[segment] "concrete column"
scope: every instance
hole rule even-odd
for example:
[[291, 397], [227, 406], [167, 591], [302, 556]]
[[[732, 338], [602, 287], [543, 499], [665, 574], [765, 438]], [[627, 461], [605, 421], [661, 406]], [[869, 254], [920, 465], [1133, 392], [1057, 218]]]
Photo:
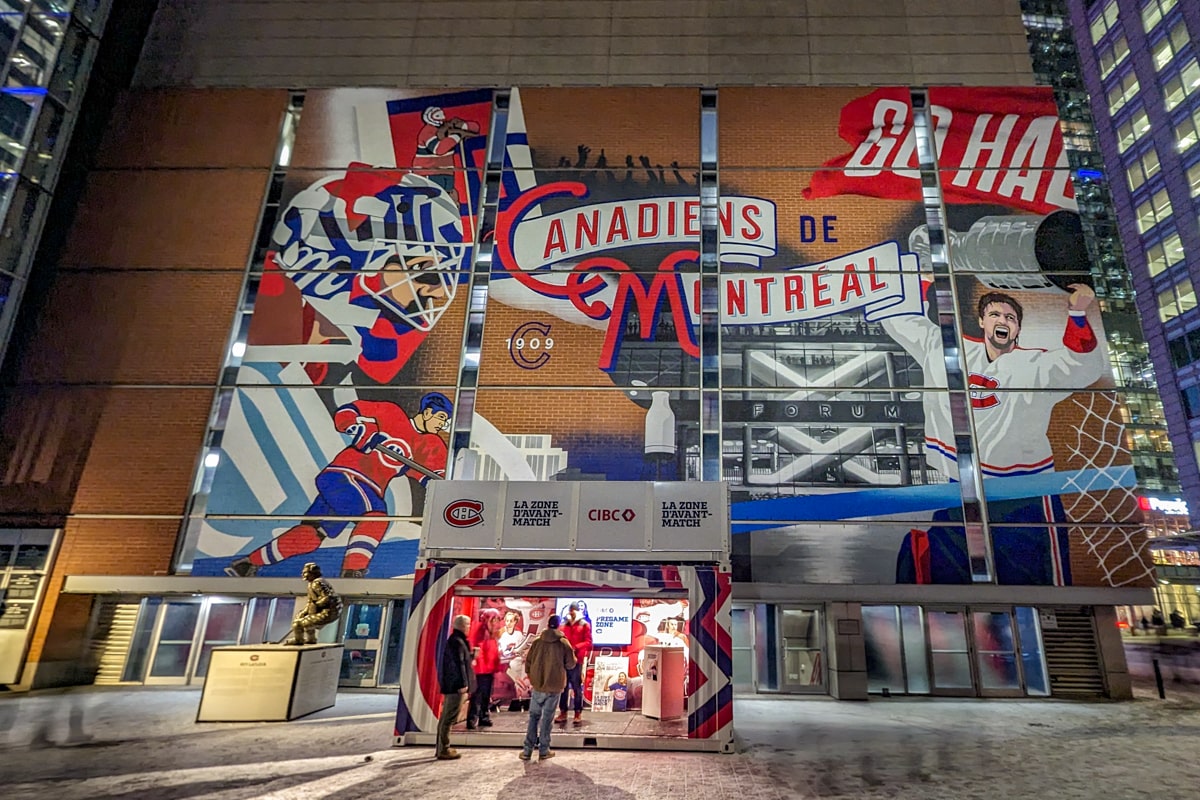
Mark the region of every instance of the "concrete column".
[[1120, 633], [1116, 625], [1116, 612], [1112, 606], [1095, 606], [1094, 611], [1098, 647], [1102, 668], [1106, 676], [1109, 697], [1113, 699], [1124, 700], [1133, 698], [1131, 677], [1128, 669], [1124, 647]]
[[861, 603], [834, 602], [826, 605], [826, 620], [829, 668], [829, 689], [832, 697], [843, 700], [866, 700], [868, 696], [864, 637], [862, 632]]

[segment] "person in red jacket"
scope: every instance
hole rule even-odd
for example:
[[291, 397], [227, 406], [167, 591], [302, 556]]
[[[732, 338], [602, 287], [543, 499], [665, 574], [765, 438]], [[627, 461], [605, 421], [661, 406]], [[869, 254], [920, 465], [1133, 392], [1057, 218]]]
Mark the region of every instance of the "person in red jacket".
[[467, 729], [471, 730], [477, 727], [491, 727], [490, 706], [495, 674], [501, 671], [500, 653], [497, 638], [502, 627], [502, 619], [499, 611], [493, 608], [485, 608], [480, 611], [477, 624], [470, 638], [470, 643], [475, 653], [474, 669], [476, 677], [476, 688], [470, 699], [467, 720]]
[[580, 603], [574, 602], [569, 606], [567, 620], [562, 626], [562, 631], [574, 650], [578, 663], [567, 672], [567, 685], [560, 697], [559, 706], [560, 712], [555, 722], [566, 723], [569, 694], [574, 691], [574, 724], [582, 724], [582, 711], [584, 698], [582, 682], [582, 676], [586, 666], [586, 662], [592, 648], [592, 637], [590, 624], [581, 613]]

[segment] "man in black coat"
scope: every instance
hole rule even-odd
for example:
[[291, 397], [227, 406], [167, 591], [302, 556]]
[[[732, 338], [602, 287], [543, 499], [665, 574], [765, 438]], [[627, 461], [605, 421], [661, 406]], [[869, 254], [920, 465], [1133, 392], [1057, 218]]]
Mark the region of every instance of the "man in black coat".
[[453, 618], [452, 631], [445, 644], [439, 668], [439, 689], [443, 696], [443, 701], [438, 725], [436, 758], [440, 760], [458, 759], [462, 755], [456, 750], [449, 747], [449, 732], [456, 721], [461, 707], [474, 689], [475, 678], [472, 666], [472, 656], [467, 637], [471, 619], [465, 615], [458, 615]]

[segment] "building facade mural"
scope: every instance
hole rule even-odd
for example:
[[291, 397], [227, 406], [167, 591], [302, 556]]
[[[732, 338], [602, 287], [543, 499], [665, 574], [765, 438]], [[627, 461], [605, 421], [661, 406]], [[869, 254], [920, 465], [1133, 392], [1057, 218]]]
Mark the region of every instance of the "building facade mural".
[[[1052, 95], [1043, 89], [928, 89], [917, 106], [909, 89], [721, 89], [717, 106], [702, 113], [698, 89], [544, 89], [456, 92], [437, 96], [319, 92], [324, 115], [353, 121], [353, 147], [329, 124], [301, 125], [295, 151], [328, 154], [291, 167], [258, 290], [195, 553], [187, 554], [194, 574], [292, 575], [311, 558], [335, 575], [393, 577], [412, 574], [425, 484], [447, 476], [493, 480], [724, 480], [731, 486], [738, 579], [793, 583], [965, 583], [1129, 585], [1148, 579], [1124, 424], [1127, 397], [1110, 364], [1103, 299], [1094, 291]], [[470, 454], [451, 452], [451, 433], [467, 430]]]

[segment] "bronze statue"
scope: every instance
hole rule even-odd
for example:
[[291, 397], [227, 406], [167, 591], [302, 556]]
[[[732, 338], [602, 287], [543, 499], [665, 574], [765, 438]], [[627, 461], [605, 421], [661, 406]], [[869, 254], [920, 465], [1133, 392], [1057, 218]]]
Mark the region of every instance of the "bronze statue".
[[335, 621], [339, 618], [342, 608], [341, 599], [327, 580], [323, 578], [319, 566], [311, 561], [303, 566], [301, 577], [308, 582], [307, 597], [308, 601], [301, 613], [293, 620], [292, 633], [286, 644], [296, 646], [317, 643], [317, 630], [325, 625]]

